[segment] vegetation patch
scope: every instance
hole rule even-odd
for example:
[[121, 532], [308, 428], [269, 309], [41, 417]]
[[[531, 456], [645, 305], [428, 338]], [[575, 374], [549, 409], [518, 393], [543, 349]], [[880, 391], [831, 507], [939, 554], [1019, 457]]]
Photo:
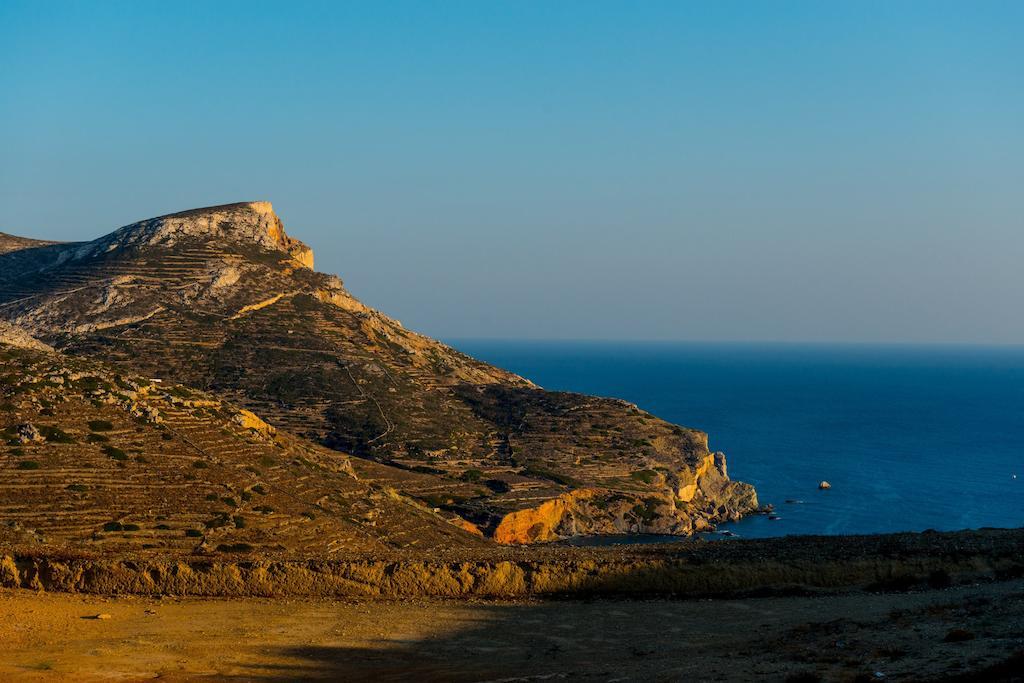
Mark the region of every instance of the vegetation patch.
[[20, 461], [17, 466], [17, 469], [22, 470], [36, 470], [40, 468], [40, 464], [35, 461]]
[[116, 447], [109, 445], [104, 445], [102, 449], [107, 456], [118, 461], [124, 461], [128, 460], [128, 456], [125, 451]]
[[44, 436], [47, 441], [57, 443], [75, 443], [75, 440], [68, 434], [57, 427], [45, 425], [39, 425], [38, 429], [41, 435]]
[[546, 479], [562, 485], [572, 487], [581, 485], [579, 481], [569, 476], [541, 467], [530, 465], [523, 469], [522, 475], [537, 478]]
[[659, 474], [656, 470], [650, 469], [646, 469], [637, 471], [630, 473], [630, 479], [647, 484], [651, 484], [658, 479]]
[[474, 469], [467, 469], [460, 475], [460, 479], [464, 481], [470, 482], [474, 482], [478, 481], [482, 478], [483, 474], [482, 470]]
[[216, 548], [217, 552], [239, 553], [246, 552], [250, 552], [254, 549], [252, 545], [245, 543], [235, 543], [231, 544], [219, 544]]
[[112, 422], [105, 420], [92, 420], [88, 422], [89, 430], [96, 432], [112, 431], [115, 428]]
[[214, 529], [226, 526], [230, 523], [230, 519], [228, 515], [224, 513], [218, 513], [212, 518], [204, 522], [204, 526], [209, 529]]

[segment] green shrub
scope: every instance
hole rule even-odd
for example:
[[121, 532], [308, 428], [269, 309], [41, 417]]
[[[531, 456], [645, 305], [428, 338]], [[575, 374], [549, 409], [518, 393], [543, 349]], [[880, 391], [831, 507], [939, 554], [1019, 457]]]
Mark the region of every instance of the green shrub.
[[208, 465], [205, 461], [201, 460], [197, 460], [192, 463], [192, 467], [198, 469], [204, 469], [208, 467]]
[[113, 522], [108, 522], [103, 525], [103, 530], [109, 532], [123, 531], [125, 526], [121, 523], [116, 521], [111, 521]]
[[464, 481], [470, 482], [474, 482], [478, 481], [482, 478], [483, 474], [482, 470], [474, 469], [467, 469], [460, 475], [460, 479]]
[[653, 483], [658, 477], [658, 472], [652, 469], [646, 469], [644, 470], [636, 471], [630, 474], [631, 479], [647, 484]]
[[194, 538], [198, 538], [203, 536], [203, 534], [200, 530], [192, 529], [188, 529], [183, 533], [187, 537]]
[[88, 422], [89, 430], [96, 432], [109, 431], [113, 430], [114, 426], [112, 422], [105, 420], [93, 420]]
[[246, 527], [246, 521], [244, 517], [238, 515], [234, 515], [232, 519], [236, 529], [242, 529]]
[[216, 547], [216, 552], [250, 552], [254, 549], [250, 544], [244, 543], [235, 543], [231, 544], [221, 544]]
[[214, 529], [223, 527], [228, 525], [229, 521], [229, 517], [223, 513], [218, 513], [216, 516], [204, 522], [204, 526], [209, 529]]
[[40, 425], [38, 429], [41, 435], [45, 437], [47, 441], [57, 443], [74, 443], [75, 441], [71, 436], [62, 430], [54, 426]]
[[530, 465], [523, 470], [523, 475], [526, 476], [547, 479], [559, 484], [566, 486], [579, 486], [580, 484], [577, 480], [569, 476], [541, 467]]
[[34, 461], [22, 461], [17, 464], [17, 469], [22, 470], [36, 470], [40, 468], [39, 463]]
[[121, 449], [108, 445], [104, 445], [102, 449], [107, 456], [118, 461], [124, 461], [128, 460], [128, 456], [126, 452]]
[[101, 434], [91, 433], [86, 436], [86, 442], [93, 443], [97, 443], [108, 442], [109, 438]]
[[88, 486], [78, 483], [74, 483], [67, 486], [66, 489], [70, 491], [79, 492], [83, 492], [88, 490]]

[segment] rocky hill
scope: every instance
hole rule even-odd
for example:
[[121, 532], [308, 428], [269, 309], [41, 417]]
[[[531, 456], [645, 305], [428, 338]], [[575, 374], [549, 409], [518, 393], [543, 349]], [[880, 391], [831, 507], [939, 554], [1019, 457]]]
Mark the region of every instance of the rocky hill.
[[421, 476], [381, 478], [369, 464], [356, 473], [350, 458], [275, 429], [250, 412], [186, 387], [118, 372], [93, 361], [0, 344], [0, 545], [159, 554], [171, 552], [251, 552], [300, 557], [330, 557], [341, 552], [478, 547], [484, 539], [452, 524], [414, 498], [398, 494], [392, 483], [429, 494], [431, 481]]
[[[445, 345], [412, 332], [352, 297], [337, 277], [315, 272], [310, 248], [288, 236], [268, 202], [254, 202], [199, 209], [131, 224], [89, 243], [55, 244], [6, 237], [0, 260], [0, 318], [70, 355], [102, 360], [118, 371], [187, 385], [259, 414], [271, 425], [340, 452], [355, 455], [359, 467], [373, 463], [404, 492], [445, 513], [458, 514], [501, 543], [525, 543], [591, 533], [632, 532], [689, 533], [753, 511], [758, 504], [752, 487], [727, 479], [724, 455], [710, 452], [705, 433], [669, 424], [621, 400], [543, 391], [528, 380], [473, 359]], [[402, 482], [400, 474], [418, 473], [434, 484]]]

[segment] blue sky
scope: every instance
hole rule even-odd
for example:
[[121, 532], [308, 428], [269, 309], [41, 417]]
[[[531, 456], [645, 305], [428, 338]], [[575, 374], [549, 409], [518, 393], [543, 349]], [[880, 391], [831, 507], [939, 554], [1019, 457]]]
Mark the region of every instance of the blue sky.
[[141, 218], [197, 206], [251, 199], [272, 200], [290, 232], [314, 247], [320, 269], [340, 274], [355, 294], [422, 332], [449, 337], [1024, 343], [1024, 39], [1024, 2], [301, 2], [0, 2], [0, 231], [58, 239], [88, 239]]

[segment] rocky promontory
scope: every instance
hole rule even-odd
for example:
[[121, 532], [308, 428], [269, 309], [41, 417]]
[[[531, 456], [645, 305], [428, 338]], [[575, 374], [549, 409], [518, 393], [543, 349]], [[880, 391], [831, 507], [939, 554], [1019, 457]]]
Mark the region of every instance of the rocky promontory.
[[462, 528], [507, 545], [546, 542], [577, 535], [652, 532], [688, 535], [757, 510], [754, 488], [728, 478], [724, 454], [710, 451], [706, 433], [665, 422], [637, 406], [615, 399], [543, 390], [525, 378], [468, 357], [457, 350], [411, 331], [351, 296], [337, 276], [314, 272], [311, 249], [287, 234], [269, 202], [244, 202], [181, 212], [133, 223], [89, 242], [57, 244], [6, 237], [0, 260], [0, 318], [68, 356], [99, 360], [113, 371], [175, 383], [235, 405], [273, 429], [351, 457], [354, 472], [386, 481], [401, 494]]

